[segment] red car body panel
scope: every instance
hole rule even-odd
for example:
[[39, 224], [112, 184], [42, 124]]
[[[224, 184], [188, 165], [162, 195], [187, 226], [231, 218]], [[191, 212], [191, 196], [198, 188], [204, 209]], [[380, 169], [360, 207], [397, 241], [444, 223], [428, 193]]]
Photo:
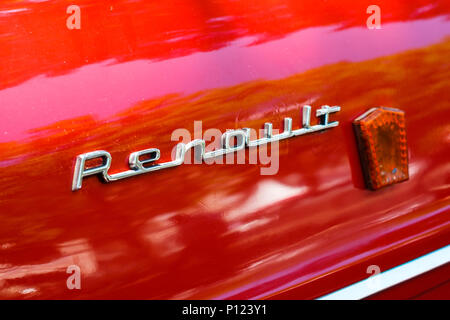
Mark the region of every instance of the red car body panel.
[[[230, 1], [125, 1], [78, 0], [81, 11], [81, 30], [67, 29], [67, 1], [4, 1], [0, 4], [0, 287], [0, 298], [80, 299], [89, 298], [201, 299], [316, 298], [368, 277], [367, 266], [376, 265], [384, 271], [450, 244], [450, 92], [448, 82], [450, 75], [450, 3], [444, 0], [380, 1], [382, 29], [369, 30], [366, 26], [368, 1]], [[341, 123], [335, 128], [279, 142], [279, 169], [276, 175], [260, 175], [261, 165], [187, 165], [105, 184], [92, 176], [83, 180], [83, 189], [71, 192], [74, 163], [77, 154], [106, 149], [113, 157], [111, 172], [127, 170], [127, 155], [140, 149], [159, 148], [165, 161], [176, 143], [170, 136], [176, 128], [187, 128], [194, 136], [194, 121], [202, 121], [202, 129], [260, 128], [267, 120], [280, 129], [283, 117], [292, 117], [295, 129], [301, 125], [300, 110], [293, 105], [341, 105], [341, 111], [330, 116]], [[405, 110], [409, 153], [410, 180], [376, 191], [365, 190], [351, 121], [375, 105]], [[66, 285], [68, 265], [79, 265], [82, 276], [82, 290], [69, 290]], [[448, 271], [434, 285], [437, 297], [448, 296]], [[405, 290], [396, 297], [414, 297]], [[416, 297], [430, 288], [418, 288]]]

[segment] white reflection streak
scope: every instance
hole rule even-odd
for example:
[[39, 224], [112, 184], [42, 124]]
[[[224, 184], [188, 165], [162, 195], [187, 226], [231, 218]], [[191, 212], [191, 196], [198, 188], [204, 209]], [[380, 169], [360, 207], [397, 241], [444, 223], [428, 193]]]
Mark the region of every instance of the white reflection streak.
[[231, 210], [225, 214], [225, 220], [229, 222], [243, 217], [247, 215], [261, 210], [272, 205], [280, 203], [282, 201], [305, 194], [308, 190], [307, 186], [293, 187], [280, 183], [275, 180], [267, 180], [260, 182], [257, 186], [257, 191], [241, 205]]
[[1, 270], [0, 280], [13, 279], [21, 278], [61, 271], [65, 271], [69, 265], [78, 265], [82, 271], [83, 275], [88, 275], [97, 271], [97, 261], [93, 250], [85, 238], [76, 240], [60, 244], [60, 251], [63, 257], [46, 263], [27, 265], [23, 265], [16, 267], [13, 266], [9, 268]]
[[180, 227], [176, 223], [171, 220], [176, 214], [174, 213], [168, 213], [161, 216], [156, 217], [148, 220], [144, 226], [143, 238], [153, 246], [159, 250], [155, 250], [161, 258], [169, 256], [183, 250], [185, 246], [181, 242], [179, 238], [180, 231]]

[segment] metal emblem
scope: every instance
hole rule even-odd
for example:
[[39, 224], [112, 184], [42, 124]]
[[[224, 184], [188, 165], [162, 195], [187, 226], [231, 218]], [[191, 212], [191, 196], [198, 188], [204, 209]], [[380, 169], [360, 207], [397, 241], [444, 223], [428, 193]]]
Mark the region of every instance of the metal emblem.
[[[246, 128], [228, 131], [223, 134], [221, 138], [221, 149], [208, 152], [205, 151], [205, 141], [201, 139], [196, 139], [186, 144], [182, 143], [178, 143], [176, 147], [175, 159], [171, 161], [162, 163], [157, 163], [149, 167], [143, 166], [156, 161], [160, 158], [160, 150], [156, 148], [147, 149], [134, 152], [129, 155], [129, 170], [113, 174], [107, 174], [111, 164], [112, 158], [109, 152], [102, 150], [93, 151], [83, 154], [77, 156], [74, 172], [72, 186], [72, 192], [81, 189], [83, 178], [92, 175], [100, 175], [105, 182], [111, 182], [131, 177], [142, 174], [178, 166], [183, 164], [186, 152], [194, 147], [195, 155], [199, 159], [204, 160], [213, 158], [236, 152], [245, 148], [250, 148], [293, 137], [307, 134], [338, 126], [339, 121], [329, 122], [329, 114], [340, 111], [340, 106], [335, 106], [331, 107], [326, 105], [315, 111], [320, 121], [317, 125], [310, 126], [311, 107], [307, 105], [303, 107], [302, 128], [296, 130], [292, 130], [292, 118], [284, 118], [284, 128], [282, 133], [274, 135], [272, 133], [272, 123], [265, 123], [264, 128], [264, 135], [261, 139], [250, 140], [250, 129]], [[86, 169], [85, 164], [87, 160], [95, 159], [100, 157], [104, 162], [96, 167]], [[236, 145], [230, 146], [230, 138], [236, 138]], [[138, 159], [144, 155], [150, 156], [145, 160]]]

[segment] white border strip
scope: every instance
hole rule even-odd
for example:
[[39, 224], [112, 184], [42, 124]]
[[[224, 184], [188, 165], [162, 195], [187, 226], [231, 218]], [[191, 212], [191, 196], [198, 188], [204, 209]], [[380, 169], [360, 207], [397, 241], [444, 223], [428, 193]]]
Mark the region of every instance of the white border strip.
[[357, 300], [362, 299], [412, 278], [450, 262], [450, 245], [447, 246], [432, 252], [408, 262], [358, 282], [322, 297], [318, 298], [318, 300]]

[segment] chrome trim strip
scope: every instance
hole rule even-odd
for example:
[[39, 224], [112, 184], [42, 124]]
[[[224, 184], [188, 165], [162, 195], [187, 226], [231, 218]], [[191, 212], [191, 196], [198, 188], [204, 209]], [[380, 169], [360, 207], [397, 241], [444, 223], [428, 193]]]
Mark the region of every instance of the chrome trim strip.
[[[318, 298], [318, 300], [357, 300], [362, 299], [400, 283], [413, 278], [450, 262], [450, 245], [449, 245], [393, 268], [358, 282], [322, 297]], [[379, 285], [375, 287], [372, 285], [375, 280]]]

